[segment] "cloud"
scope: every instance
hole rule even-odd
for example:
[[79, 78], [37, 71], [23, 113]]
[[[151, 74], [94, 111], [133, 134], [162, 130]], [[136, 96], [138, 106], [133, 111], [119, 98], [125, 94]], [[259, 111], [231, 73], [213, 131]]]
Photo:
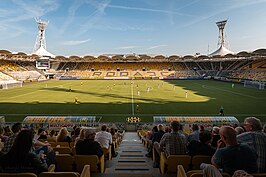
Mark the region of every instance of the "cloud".
[[180, 27], [181, 28], [187, 27], [203, 21], [218, 15], [229, 11], [234, 10], [248, 6], [253, 5], [259, 4], [261, 3], [265, 3], [266, 1], [266, 0], [255, 0], [251, 1], [247, 0], [234, 0], [233, 3], [231, 3], [229, 7], [224, 7], [217, 10], [212, 13], [209, 14], [209, 15], [198, 18], [195, 20], [191, 21]]
[[130, 49], [139, 48], [139, 46], [125, 46], [116, 48], [117, 49]]
[[167, 47], [169, 45], [155, 45], [157, 46], [152, 46], [146, 49], [147, 50], [149, 50], [162, 47]]
[[107, 7], [112, 8], [120, 9], [129, 10], [145, 11], [159, 13], [170, 14], [174, 14], [182, 16], [195, 17], [196, 17], [196, 16], [188, 14], [182, 13], [175, 11], [164, 10], [156, 9], [145, 8], [139, 7], [134, 7], [124, 6], [114, 5], [110, 5]]
[[79, 45], [87, 42], [91, 40], [92, 39], [85, 39], [87, 40], [82, 40], [70, 41], [66, 41], [62, 42], [62, 45], [70, 46]]

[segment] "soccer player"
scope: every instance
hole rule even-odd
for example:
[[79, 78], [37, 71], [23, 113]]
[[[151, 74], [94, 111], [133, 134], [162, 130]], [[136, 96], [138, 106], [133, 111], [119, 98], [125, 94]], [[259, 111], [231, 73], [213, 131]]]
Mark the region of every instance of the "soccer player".
[[140, 96], [140, 91], [138, 89], [138, 96]]
[[220, 114], [220, 116], [224, 116], [224, 109], [222, 105], [219, 112]]
[[188, 92], [186, 90], [185, 94], [185, 98], [188, 98]]
[[232, 88], [234, 88], [234, 83], [232, 83]]
[[137, 104], [136, 107], [136, 112], [139, 112], [139, 104]]
[[78, 104], [78, 99], [76, 95], [74, 100], [75, 102], [75, 104]]

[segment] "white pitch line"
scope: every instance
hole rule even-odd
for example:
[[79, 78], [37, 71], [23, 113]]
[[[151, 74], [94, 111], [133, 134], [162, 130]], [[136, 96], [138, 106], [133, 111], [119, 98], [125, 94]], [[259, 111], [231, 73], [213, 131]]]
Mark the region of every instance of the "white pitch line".
[[211, 86], [208, 86], [208, 87], [205, 85], [201, 85], [203, 89], [204, 88], [207, 89], [212, 88], [218, 90], [220, 90], [226, 92], [233, 93], [231, 94], [239, 95], [251, 98], [255, 99], [262, 100], [262, 99], [252, 96], [240, 93], [236, 92], [235, 92], [228, 90], [223, 89]]
[[132, 80], [131, 84], [131, 88], [132, 102], [132, 115], [134, 115], [134, 87], [133, 83], [134, 83]]
[[[35, 90], [37, 91], [30, 92], [23, 94], [11, 97], [7, 98], [10, 99], [17, 98], [23, 96], [28, 95], [41, 91], [46, 91], [44, 90]], [[55, 87], [60, 87], [61, 85], [61, 87], [65, 85], [69, 85], [71, 83], [65, 83], [67, 84], [63, 84], [52, 86]]]

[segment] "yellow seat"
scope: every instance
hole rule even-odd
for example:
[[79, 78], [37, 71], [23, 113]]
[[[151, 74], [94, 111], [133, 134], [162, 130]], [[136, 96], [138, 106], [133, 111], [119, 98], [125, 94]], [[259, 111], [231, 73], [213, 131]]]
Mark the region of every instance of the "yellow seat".
[[56, 142], [56, 146], [54, 147], [70, 147], [70, 143], [68, 142]]
[[211, 158], [213, 157], [209, 156], [201, 155], [197, 155], [192, 157], [192, 163], [191, 161], [192, 167], [192, 169], [195, 170], [199, 170], [200, 168], [200, 164], [202, 163], [211, 164]]
[[187, 177], [186, 173], [182, 165], [178, 165], [177, 168], [177, 177]]
[[[187, 172], [187, 177], [203, 177], [203, 170], [192, 170], [190, 171]], [[231, 177], [231, 175], [227, 173], [221, 173], [223, 177]]]
[[111, 146], [111, 144], [108, 149], [103, 147], [102, 148], [104, 155], [108, 160], [112, 160]]
[[[97, 172], [104, 173], [104, 156], [101, 156], [99, 159], [97, 155], [76, 155], [74, 156], [74, 160], [76, 167], [77, 171], [80, 173], [85, 165], [90, 165], [90, 171], [93, 172]], [[99, 169], [98, 167], [99, 164]]]
[[166, 158], [166, 156], [164, 152], [162, 152], [160, 158], [160, 169], [162, 174], [166, 173], [164, 172], [171, 173], [176, 173], [177, 171], [177, 165], [183, 165], [183, 167], [186, 171], [190, 168], [189, 167], [191, 160], [191, 156], [187, 155], [171, 155]]
[[59, 152], [59, 154], [71, 154], [72, 152], [70, 148], [68, 147], [55, 147], [52, 149], [56, 152]]
[[73, 157], [69, 154], [58, 154], [57, 156], [56, 154], [57, 169], [56, 167], [57, 171], [64, 172], [72, 172], [73, 170], [73, 165], [74, 161]]
[[39, 175], [39, 177], [90, 177], [90, 167], [89, 165], [85, 165], [83, 169], [81, 174], [80, 174], [76, 172], [44, 172]]

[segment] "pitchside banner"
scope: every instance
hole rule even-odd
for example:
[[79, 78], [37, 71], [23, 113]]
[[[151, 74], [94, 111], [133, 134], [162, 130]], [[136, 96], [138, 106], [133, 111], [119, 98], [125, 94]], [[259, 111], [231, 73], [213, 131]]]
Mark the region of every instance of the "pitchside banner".
[[94, 123], [96, 119], [96, 116], [28, 116], [22, 121], [25, 123], [37, 123], [49, 124], [49, 127], [52, 128], [67, 127], [73, 127], [77, 124], [81, 124], [81, 125]]
[[177, 121], [183, 124], [213, 124], [217, 125], [232, 124], [239, 124], [239, 122], [235, 117], [231, 116], [153, 116], [154, 122], [168, 122]]

